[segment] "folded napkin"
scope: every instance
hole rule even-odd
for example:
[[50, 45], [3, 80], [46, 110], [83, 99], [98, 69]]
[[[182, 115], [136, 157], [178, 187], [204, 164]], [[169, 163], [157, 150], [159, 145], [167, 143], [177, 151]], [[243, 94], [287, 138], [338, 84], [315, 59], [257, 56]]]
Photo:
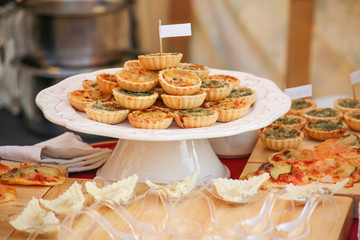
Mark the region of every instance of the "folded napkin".
[[1, 159], [22, 162], [34, 162], [52, 164], [67, 165], [69, 172], [77, 172], [89, 170], [97, 168], [100, 166], [111, 156], [112, 150], [100, 148], [94, 148], [90, 145], [84, 142], [81, 137], [70, 132], [67, 132], [49, 140], [30, 146], [0, 146], [0, 155]]

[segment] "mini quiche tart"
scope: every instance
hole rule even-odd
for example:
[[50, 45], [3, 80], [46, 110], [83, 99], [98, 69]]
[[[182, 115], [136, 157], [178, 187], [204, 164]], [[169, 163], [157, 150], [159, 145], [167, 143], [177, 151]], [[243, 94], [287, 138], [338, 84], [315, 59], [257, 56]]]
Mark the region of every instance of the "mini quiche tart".
[[239, 101], [228, 101], [220, 100], [222, 101], [214, 102], [205, 102], [204, 105], [205, 108], [209, 108], [218, 111], [219, 115], [217, 121], [220, 122], [229, 122], [240, 118], [245, 116], [250, 107], [250, 104], [246, 101], [245, 100]]
[[257, 96], [257, 92], [254, 90], [250, 88], [246, 87], [239, 87], [232, 89], [232, 90], [228, 96], [224, 99], [231, 101], [236, 100], [238, 101], [244, 99], [250, 103], [250, 105], [253, 105], [255, 103]]
[[161, 96], [162, 100], [166, 106], [172, 109], [188, 109], [200, 107], [204, 102], [207, 95], [207, 93], [203, 91], [198, 91], [198, 92], [192, 95], [177, 96], [177, 95], [162, 94]]
[[205, 66], [200, 64], [188, 63], [179, 63], [177, 67], [178, 68], [186, 70], [195, 72], [199, 77], [202, 81], [203, 80], [207, 78], [210, 71], [210, 69], [209, 68]]
[[350, 111], [356, 110], [360, 110], [360, 100], [358, 97], [355, 102], [353, 98], [338, 98], [340, 99], [336, 99], [333, 104], [335, 108], [336, 108], [343, 112], [344, 113]]
[[316, 108], [316, 103], [314, 100], [310, 99], [293, 99], [292, 102], [291, 107], [288, 113], [287, 114], [297, 115], [301, 116], [305, 112], [310, 110]]
[[236, 77], [228, 75], [223, 75], [219, 74], [221, 75], [209, 75], [207, 78], [207, 80], [217, 80], [228, 81], [232, 83], [232, 87], [234, 88], [238, 87], [240, 83], [240, 79], [236, 78]]
[[96, 79], [100, 89], [101, 90], [105, 93], [110, 94], [112, 94], [112, 89], [118, 87], [118, 84], [116, 78], [114, 74], [104, 73], [99, 73], [101, 74], [97, 74]]
[[84, 80], [82, 83], [83, 88], [86, 89], [100, 89], [98, 84], [97, 81], [98, 80]]
[[128, 119], [133, 128], [154, 129], [164, 129], [168, 128], [171, 124], [173, 120], [174, 116], [171, 112], [161, 108], [150, 108], [146, 109], [138, 110], [132, 112], [128, 114]]
[[142, 66], [139, 60], [127, 60], [126, 62], [125, 60], [124, 67], [125, 68], [129, 68], [133, 67], [138, 68], [142, 68]]
[[284, 115], [273, 122], [268, 126], [273, 128], [278, 127], [276, 128], [281, 127], [289, 129], [297, 129], [302, 130], [306, 123], [306, 119], [300, 116], [294, 115]]
[[137, 92], [143, 92], [151, 90], [156, 86], [159, 80], [158, 79], [158, 74], [153, 71], [150, 71], [143, 68], [137, 68], [131, 67], [133, 68], [124, 68], [116, 73], [116, 78], [120, 88], [130, 91]]
[[104, 101], [108, 101], [111, 99], [111, 95], [105, 93], [98, 89], [91, 89], [93, 90], [88, 89], [84, 89], [82, 90], [75, 90], [68, 93], [67, 96], [71, 106], [80, 111], [85, 111], [85, 109], [86, 105], [92, 102], [99, 101], [103, 102]]
[[195, 108], [191, 109], [174, 111], [174, 119], [178, 125], [179, 126], [183, 128], [195, 128], [211, 126], [217, 121], [218, 115], [219, 115], [217, 111], [211, 109], [205, 108]]
[[207, 93], [206, 96], [206, 100], [209, 101], [218, 101], [223, 99], [227, 97], [230, 93], [232, 89], [232, 83], [228, 81], [216, 80], [204, 80], [201, 85], [201, 89]]
[[290, 129], [282, 127], [267, 127], [260, 133], [260, 138], [262, 142], [267, 148], [271, 150], [278, 151], [285, 149], [297, 148], [301, 143], [302, 142], [304, 137], [304, 133], [301, 130], [297, 129]]
[[341, 120], [343, 116], [343, 113], [339, 110], [335, 108], [314, 108], [314, 109], [304, 112], [302, 116], [309, 122], [314, 122], [322, 120]]
[[201, 83], [200, 79], [194, 72], [188, 71], [182, 69], [172, 68], [173, 69], [168, 69], [160, 71], [159, 76], [159, 80], [162, 87], [166, 93], [173, 95], [191, 95], [195, 93], [200, 89]]
[[138, 57], [140, 64], [145, 68], [151, 70], [160, 70], [168, 68], [173, 68], [177, 66], [180, 62], [182, 58], [182, 53], [154, 53], [152, 54], [139, 55]]
[[116, 124], [121, 122], [125, 120], [130, 110], [124, 108], [117, 103], [112, 101], [108, 102], [100, 102], [96, 101], [87, 105], [85, 108], [85, 111], [89, 119], [100, 122], [108, 124]]
[[360, 131], [360, 110], [352, 110], [354, 111], [349, 111], [344, 114], [344, 120], [347, 125], [352, 129], [356, 131]]
[[335, 138], [337, 138], [343, 135], [344, 135], [347, 130], [347, 126], [343, 121], [339, 120], [322, 120], [312, 123], [310, 122], [305, 125], [304, 129], [309, 136], [314, 139], [319, 140], [325, 140]]
[[154, 91], [138, 92], [134, 92], [125, 90], [125, 89], [124, 89], [117, 88], [113, 89], [113, 94], [116, 102], [122, 106], [128, 109], [138, 110], [141, 109], [145, 109], [151, 107], [155, 102], [158, 96], [158, 93]]

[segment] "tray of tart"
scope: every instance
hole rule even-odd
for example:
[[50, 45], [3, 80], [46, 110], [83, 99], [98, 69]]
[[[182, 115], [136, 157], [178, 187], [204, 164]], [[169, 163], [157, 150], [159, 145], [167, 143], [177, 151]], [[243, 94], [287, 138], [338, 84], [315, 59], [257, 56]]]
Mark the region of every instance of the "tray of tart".
[[[232, 182], [227, 179], [204, 180], [204, 185], [194, 185], [194, 179], [196, 172], [177, 181], [164, 184], [158, 184], [151, 180], [144, 182], [138, 182], [136, 176], [114, 182], [108, 182], [100, 178], [91, 180], [68, 178], [64, 183], [54, 186], [14, 186], [19, 190], [16, 201], [0, 204], [0, 210], [2, 218], [0, 225], [0, 239], [9, 239], [143, 239], [209, 239], [221, 237], [228, 239], [241, 239], [245, 237], [261, 237], [261, 239], [275, 239], [282, 236], [276, 233], [277, 229], [282, 229], [287, 223], [300, 218], [301, 214], [307, 209], [311, 202], [292, 202], [282, 198], [282, 193], [271, 191], [265, 192], [258, 190], [252, 198], [239, 194], [226, 194], [226, 186], [230, 187], [239, 184], [250, 191], [245, 194], [252, 194], [250, 188], [261, 183], [267, 176], [251, 179], [251, 184], [242, 182]], [[352, 223], [352, 199], [347, 197], [334, 196], [330, 205], [316, 206], [309, 215], [308, 225], [302, 239], [346, 239]], [[262, 215], [262, 220], [250, 221]], [[237, 198], [226, 198], [225, 196], [236, 196]], [[338, 211], [330, 213], [333, 209]]]
[[[290, 111], [285, 115], [275, 121], [263, 130], [257, 143], [240, 177], [242, 179], [265, 172], [269, 172], [272, 176], [264, 188], [275, 186], [276, 187], [286, 188], [289, 184], [296, 185], [305, 185], [317, 182], [324, 182], [333, 184], [346, 181], [344, 187], [337, 192], [336, 195], [351, 197], [354, 201], [354, 217], [358, 218], [358, 207], [360, 196], [360, 177], [359, 173], [360, 169], [359, 140], [359, 100], [355, 100], [351, 98], [342, 98], [335, 100], [333, 107], [321, 108], [316, 107], [315, 101], [308, 99], [302, 99], [294, 100]], [[300, 105], [307, 106], [302, 109], [293, 110], [295, 100], [300, 107]]]

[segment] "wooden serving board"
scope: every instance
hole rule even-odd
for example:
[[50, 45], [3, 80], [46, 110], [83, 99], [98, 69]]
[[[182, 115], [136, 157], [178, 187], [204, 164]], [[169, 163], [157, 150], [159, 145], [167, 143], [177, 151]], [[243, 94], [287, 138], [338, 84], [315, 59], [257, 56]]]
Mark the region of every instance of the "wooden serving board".
[[[267, 162], [270, 155], [276, 153], [276, 151], [273, 151], [266, 148], [260, 139], [259, 139], [253, 150], [252, 154], [251, 154], [245, 167], [241, 175], [242, 176], [248, 173], [256, 171], [260, 165]], [[354, 201], [354, 206], [353, 208], [354, 212], [353, 214], [355, 218], [359, 218], [358, 209], [360, 198], [360, 183], [355, 183], [353, 187], [349, 188], [344, 188], [335, 195], [342, 196], [351, 197]], [[320, 144], [322, 142], [310, 138], [310, 137], [305, 134], [304, 141], [300, 144], [299, 149], [313, 149], [313, 147]], [[349, 129], [346, 134], [353, 134], [351, 133], [360, 134]]]
[[[353, 214], [352, 198], [336, 196], [336, 200], [340, 211], [340, 217], [337, 219], [324, 218], [321, 206], [316, 208], [312, 215], [310, 220], [311, 230], [310, 235], [304, 239], [346, 239], [352, 224]], [[216, 219], [226, 225], [232, 228], [241, 220], [249, 218], [258, 214], [263, 203], [265, 196], [250, 205], [233, 205], [225, 203], [221, 200], [211, 195], [205, 190], [203, 192], [213, 200], [216, 210]], [[147, 197], [126, 207], [135, 219], [144, 222], [158, 223], [160, 230], [166, 215], [162, 204], [156, 195], [147, 195]], [[211, 224], [209, 207], [204, 197], [193, 197], [181, 203], [177, 208], [178, 214], [197, 222], [201, 225], [201, 229], [200, 234], [190, 239], [201, 239]], [[54, 199], [65, 191], [76, 181], [84, 186], [86, 179], [69, 179], [62, 185], [53, 187], [49, 189], [44, 188], [42, 192], [38, 192], [38, 188], [26, 187], [23, 192], [19, 192], [20, 196], [26, 193], [29, 199], [32, 193], [37, 193], [36, 197], [42, 197], [45, 199]], [[97, 226], [87, 224], [85, 220], [80, 217], [75, 220], [73, 227], [77, 232], [81, 232], [90, 231], [86, 239], [109, 239], [102, 229]], [[275, 204], [271, 217], [272, 221], [277, 224], [295, 219], [299, 214], [304, 205], [297, 205], [294, 214], [285, 214], [282, 212], [283, 206]], [[100, 209], [100, 213], [115, 227], [120, 231], [125, 232], [129, 231], [124, 222], [111, 210], [105, 207]], [[7, 222], [1, 221], [1, 228], [0, 239], [23, 239], [27, 236], [23, 232], [15, 231]], [[18, 214], [26, 204], [25, 201], [21, 204], [17, 202], [4, 205], [0, 205], [0, 210], [1, 216], [12, 214]], [[143, 193], [149, 188], [143, 183], [138, 183], [135, 190], [136, 196]], [[10, 205], [17, 205], [17, 210], [11, 212], [8, 210]], [[46, 236], [46, 239], [57, 239], [56, 235]], [[172, 239], [167, 234], [158, 239]], [[270, 236], [266, 239], [271, 239]]]

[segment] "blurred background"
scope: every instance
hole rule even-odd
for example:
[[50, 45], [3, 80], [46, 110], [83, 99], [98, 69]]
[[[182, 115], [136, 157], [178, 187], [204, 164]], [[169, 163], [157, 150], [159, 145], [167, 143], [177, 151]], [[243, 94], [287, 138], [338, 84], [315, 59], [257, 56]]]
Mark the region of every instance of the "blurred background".
[[[29, 145], [57, 135], [68, 130], [46, 120], [35, 104], [35, 97], [38, 92], [72, 75], [104, 68], [119, 67], [128, 59], [136, 59], [138, 54], [145, 53], [159, 52], [158, 19], [162, 19], [162, 25], [191, 22], [192, 30], [192, 37], [167, 38], [163, 40], [163, 52], [182, 52], [184, 56], [182, 61], [202, 64], [212, 68], [242, 71], [272, 80], [281, 89], [309, 84], [313, 85], [313, 96], [318, 102], [319, 106], [331, 106], [333, 100], [341, 96], [353, 96], [349, 74], [360, 68], [360, 1], [352, 0], [224, 0], [97, 0], [25, 0], [23, 1], [0, 1], [0, 145]], [[83, 138], [89, 142], [113, 140], [84, 134]], [[355, 85], [356, 96], [360, 94], [359, 87]]]

